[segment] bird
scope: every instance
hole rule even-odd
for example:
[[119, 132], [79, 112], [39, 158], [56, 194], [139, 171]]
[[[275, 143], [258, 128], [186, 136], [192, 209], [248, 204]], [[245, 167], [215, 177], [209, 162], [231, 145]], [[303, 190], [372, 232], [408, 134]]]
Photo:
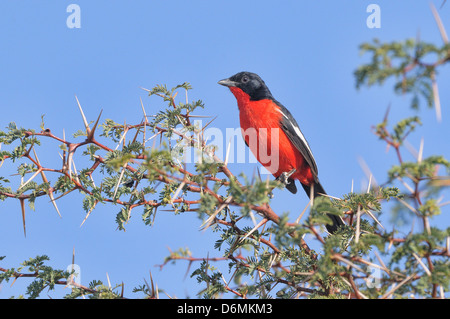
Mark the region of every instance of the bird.
[[[296, 180], [300, 183], [307, 195], [314, 198], [327, 194], [319, 181], [317, 165], [310, 147], [297, 122], [288, 109], [275, 99], [267, 86], [260, 76], [254, 73], [244, 71], [222, 80], [217, 83], [228, 88], [236, 98], [239, 111], [240, 125], [244, 140], [258, 161], [293, 194], [297, 194]], [[342, 217], [326, 213], [333, 223], [325, 225], [327, 230], [332, 235], [344, 224]]]

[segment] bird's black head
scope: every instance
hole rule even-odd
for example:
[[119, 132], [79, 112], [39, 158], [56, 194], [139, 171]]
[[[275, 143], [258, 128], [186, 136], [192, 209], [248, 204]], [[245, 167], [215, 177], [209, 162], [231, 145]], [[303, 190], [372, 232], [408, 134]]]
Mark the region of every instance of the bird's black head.
[[230, 89], [234, 88], [238, 88], [250, 96], [250, 100], [273, 99], [272, 95], [265, 83], [257, 74], [249, 72], [240, 72], [227, 79], [222, 80], [217, 83], [229, 87]]

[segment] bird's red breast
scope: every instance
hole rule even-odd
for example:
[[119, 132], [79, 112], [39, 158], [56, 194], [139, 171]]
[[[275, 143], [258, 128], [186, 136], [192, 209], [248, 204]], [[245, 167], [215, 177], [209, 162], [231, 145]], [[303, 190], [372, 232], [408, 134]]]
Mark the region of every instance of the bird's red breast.
[[299, 180], [302, 183], [308, 185], [315, 180], [309, 167], [300, 152], [291, 142], [283, 130], [280, 125], [282, 117], [279, 106], [270, 99], [264, 99], [256, 101], [252, 101], [249, 96], [239, 88], [235, 87], [230, 87], [231, 92], [233, 93], [237, 100], [240, 113], [240, 125], [244, 139], [254, 155], [261, 164], [271, 173], [277, 178], [283, 172], [289, 173], [294, 167], [296, 171], [290, 178]]

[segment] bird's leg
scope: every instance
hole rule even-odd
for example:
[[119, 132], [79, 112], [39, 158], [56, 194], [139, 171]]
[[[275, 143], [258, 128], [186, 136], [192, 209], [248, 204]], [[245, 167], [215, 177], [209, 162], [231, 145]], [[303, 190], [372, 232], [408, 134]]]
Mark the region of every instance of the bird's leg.
[[[289, 178], [296, 172], [296, 169], [293, 169], [289, 172], [284, 172], [279, 175], [276, 179], [285, 185], [285, 187], [289, 184], [290, 184]], [[269, 198], [273, 198], [273, 193], [271, 192], [268, 194]]]
[[289, 180], [290, 176], [292, 176], [296, 171], [295, 167], [294, 169], [293, 169], [289, 172], [284, 172], [279, 175], [276, 179], [277, 180], [284, 184], [285, 186], [289, 184], [290, 183]]

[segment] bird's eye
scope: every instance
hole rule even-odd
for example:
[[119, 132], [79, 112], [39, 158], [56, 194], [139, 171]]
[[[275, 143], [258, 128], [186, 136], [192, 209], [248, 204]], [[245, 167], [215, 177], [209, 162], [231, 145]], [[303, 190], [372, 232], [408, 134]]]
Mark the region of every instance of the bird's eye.
[[245, 76], [241, 79], [242, 83], [247, 83], [249, 80], [250, 79], [246, 76]]

